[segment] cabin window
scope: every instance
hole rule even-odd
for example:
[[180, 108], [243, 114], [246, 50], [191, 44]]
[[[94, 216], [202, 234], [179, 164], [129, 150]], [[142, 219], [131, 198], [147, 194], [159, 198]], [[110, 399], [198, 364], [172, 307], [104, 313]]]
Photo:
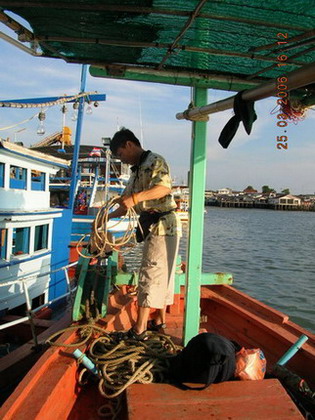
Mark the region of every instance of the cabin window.
[[0, 187], [4, 187], [4, 170], [5, 166], [4, 163], [0, 163]]
[[10, 168], [10, 188], [15, 189], [26, 189], [27, 179], [27, 172], [26, 168], [24, 168], [16, 166], [11, 165]]
[[16, 256], [29, 253], [29, 251], [30, 227], [24, 227], [22, 228], [14, 228], [13, 230], [12, 245], [12, 254]]
[[7, 245], [7, 229], [0, 229], [0, 259], [6, 259]]
[[34, 249], [34, 251], [36, 251], [49, 248], [48, 247], [48, 231], [49, 225], [47, 224], [43, 225], [40, 225], [35, 227]]
[[31, 189], [34, 190], [41, 191], [45, 191], [45, 175], [47, 175], [43, 172], [32, 170], [31, 173]]
[[293, 204], [293, 199], [289, 199], [287, 200], [288, 204]]

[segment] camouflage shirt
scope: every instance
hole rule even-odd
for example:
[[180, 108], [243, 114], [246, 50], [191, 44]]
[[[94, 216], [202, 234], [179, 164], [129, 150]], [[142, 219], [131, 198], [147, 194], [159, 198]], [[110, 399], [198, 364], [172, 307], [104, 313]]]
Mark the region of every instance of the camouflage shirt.
[[[123, 194], [128, 195], [147, 190], [157, 185], [165, 186], [171, 189], [172, 186], [169, 167], [163, 157], [150, 151], [147, 151], [141, 156], [139, 165], [131, 167], [131, 175]], [[167, 235], [173, 236], [177, 235], [181, 236], [181, 223], [179, 218], [174, 211], [161, 217], [157, 223], [152, 226], [151, 231], [153, 234], [162, 236]], [[166, 212], [176, 208], [176, 204], [171, 193], [162, 198], [143, 201], [139, 203], [134, 207], [135, 211], [139, 214], [144, 211]]]

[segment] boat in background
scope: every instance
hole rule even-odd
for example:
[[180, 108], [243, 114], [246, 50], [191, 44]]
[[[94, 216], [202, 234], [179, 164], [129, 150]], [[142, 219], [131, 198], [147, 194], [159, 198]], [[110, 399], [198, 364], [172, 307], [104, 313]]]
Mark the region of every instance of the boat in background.
[[176, 211], [176, 213], [179, 217], [182, 222], [188, 222], [189, 218], [189, 187], [187, 186], [174, 186], [172, 190], [173, 195], [177, 206]]
[[[177, 207], [176, 209], [176, 213], [179, 217], [182, 222], [184, 223], [188, 223], [189, 219], [189, 187], [187, 186], [175, 186], [172, 191]], [[204, 213], [206, 213], [207, 212], [205, 208]]]
[[65, 160], [31, 150], [7, 141], [0, 140], [0, 147], [0, 290], [0, 310], [2, 314], [25, 303], [27, 294], [30, 306], [43, 304], [66, 293], [67, 287], [67, 282], [63, 271], [58, 271], [59, 268], [68, 264], [69, 254], [68, 244], [66, 239], [70, 216], [68, 209], [50, 208], [49, 178], [61, 169], [65, 170], [69, 169], [69, 163]]
[[[129, 178], [129, 170], [128, 165], [122, 164], [119, 160], [111, 158], [108, 147], [97, 147], [93, 145], [80, 145], [78, 164], [78, 179], [76, 187], [72, 222], [71, 243], [76, 243], [81, 239], [83, 235], [87, 235], [87, 240], [95, 217], [101, 207], [109, 200], [122, 193]], [[71, 181], [71, 172], [62, 168], [56, 175], [50, 178], [51, 203], [52, 207], [63, 208], [68, 206]], [[118, 220], [111, 220], [109, 224], [109, 231], [115, 235], [123, 234], [126, 230], [128, 225], [127, 221], [118, 222]], [[33, 149], [56, 156], [60, 156], [60, 145], [51, 145], [43, 146], [42, 144], [38, 147], [33, 147]], [[63, 154], [66, 159], [72, 160], [74, 148], [74, 146], [63, 146]]]

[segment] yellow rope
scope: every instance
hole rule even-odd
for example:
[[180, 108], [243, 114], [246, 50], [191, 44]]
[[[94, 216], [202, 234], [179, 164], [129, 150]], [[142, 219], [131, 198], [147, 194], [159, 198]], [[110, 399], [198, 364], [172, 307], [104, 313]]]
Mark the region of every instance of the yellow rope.
[[69, 102], [74, 101], [82, 97], [86, 97], [89, 98], [89, 94], [90, 95], [97, 92], [84, 92], [76, 95], [74, 95], [70, 97], [61, 97], [54, 101], [50, 101], [41, 103], [30, 103], [16, 102], [4, 101], [0, 101], [0, 107], [19, 108], [28, 108], [51, 107], [51, 106], [63, 104]]
[[[79, 347], [87, 342], [91, 338], [94, 333], [100, 333], [106, 335], [105, 330], [91, 323], [92, 324], [77, 325], [71, 326], [63, 329], [53, 334], [46, 340], [46, 344], [54, 346], [65, 347]], [[76, 342], [77, 343], [68, 344], [60, 342], [54, 342], [53, 340], [65, 332], [73, 331], [78, 329], [78, 334], [82, 339], [83, 337], [82, 341]]]
[[[93, 256], [95, 258], [104, 256], [109, 247], [114, 250], [119, 252], [126, 246], [132, 247], [136, 246], [135, 236], [134, 234], [138, 219], [138, 216], [133, 208], [129, 208], [126, 214], [112, 226], [112, 228], [118, 226], [119, 224], [128, 220], [128, 227], [123, 236], [113, 240], [111, 233], [108, 229], [109, 213], [112, 211], [116, 204], [116, 199], [114, 198], [105, 203], [98, 212], [95, 218], [90, 235], [89, 246], [94, 249]], [[82, 247], [82, 243], [89, 234], [84, 234], [76, 245], [77, 253], [84, 258], [91, 258], [91, 256], [84, 255], [79, 248]]]
[[175, 345], [169, 337], [163, 334], [148, 332], [149, 338], [145, 341], [139, 341], [127, 338], [117, 343], [114, 336], [108, 335], [105, 337], [100, 337], [93, 341], [89, 349], [89, 357], [97, 367], [100, 373], [99, 390], [104, 397], [110, 399], [118, 397], [128, 386], [135, 382], [142, 383], [160, 382], [164, 380], [168, 369], [168, 359], [175, 356], [179, 348]]
[[[38, 111], [37, 113], [30, 117], [24, 120], [10, 126], [2, 127], [1, 126], [0, 131], [2, 131], [10, 129], [22, 124], [23, 124], [30, 121], [34, 118], [38, 116]], [[42, 111], [45, 112], [46, 112], [46, 110]]]
[[[86, 324], [84, 325], [75, 325], [61, 330], [49, 337], [46, 342], [53, 346], [68, 347], [78, 347], [88, 342], [93, 336], [98, 335], [89, 345], [88, 356], [96, 366], [98, 370], [99, 381], [98, 385], [99, 391], [108, 401], [98, 409], [99, 416], [104, 418], [117, 419], [122, 407], [121, 400], [122, 394], [128, 386], [134, 383], [139, 383], [146, 384], [154, 382], [165, 382], [169, 364], [168, 360], [176, 355], [181, 348], [180, 346], [176, 346], [169, 337], [163, 334], [152, 332], [147, 332], [149, 337], [145, 342], [127, 338], [118, 342], [115, 340], [115, 333], [107, 333], [104, 329], [93, 324]], [[69, 344], [51, 341], [64, 332], [78, 330], [78, 335], [83, 336], [83, 340], [75, 343]], [[83, 380], [83, 375], [88, 372], [84, 367], [78, 375], [78, 381], [81, 386], [85, 385], [87, 382]]]

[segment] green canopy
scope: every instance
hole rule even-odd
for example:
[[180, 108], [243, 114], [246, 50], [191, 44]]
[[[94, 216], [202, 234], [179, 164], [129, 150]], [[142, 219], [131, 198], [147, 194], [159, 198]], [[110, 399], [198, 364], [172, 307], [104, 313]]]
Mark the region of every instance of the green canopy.
[[[278, 77], [315, 61], [315, 0], [297, 0], [293, 2], [274, 0], [167, 0], [110, 0], [104, 1], [72, 0], [54, 1], [40, 0], [34, 1], [0, 0], [1, 20], [17, 32], [20, 40], [27, 40], [39, 45], [45, 57], [62, 58], [68, 62], [92, 64], [90, 71], [93, 76], [121, 78], [239, 91]], [[8, 11], [14, 12], [29, 22], [32, 31], [16, 28], [6, 17]]]

